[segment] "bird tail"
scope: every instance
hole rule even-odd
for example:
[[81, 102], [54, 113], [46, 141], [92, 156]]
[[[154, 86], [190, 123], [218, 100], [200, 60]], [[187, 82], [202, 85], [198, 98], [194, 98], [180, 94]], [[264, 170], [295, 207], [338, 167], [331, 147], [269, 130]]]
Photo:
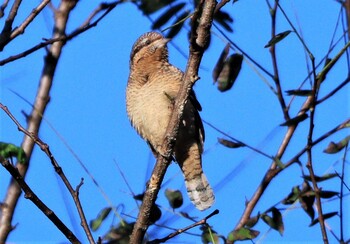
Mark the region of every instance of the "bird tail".
[[185, 181], [188, 195], [190, 199], [197, 209], [201, 210], [202, 211], [209, 208], [213, 205], [215, 197], [212, 189], [207, 180], [206, 176], [202, 173], [196, 177], [188, 180], [186, 178]]
[[215, 197], [212, 189], [207, 179], [202, 170], [201, 155], [200, 145], [197, 143], [189, 143], [190, 145], [179, 147], [177, 146], [175, 147], [176, 155], [176, 159], [183, 173], [187, 190], [188, 195], [191, 201], [195, 206], [198, 209], [202, 211], [212, 206], [214, 202]]

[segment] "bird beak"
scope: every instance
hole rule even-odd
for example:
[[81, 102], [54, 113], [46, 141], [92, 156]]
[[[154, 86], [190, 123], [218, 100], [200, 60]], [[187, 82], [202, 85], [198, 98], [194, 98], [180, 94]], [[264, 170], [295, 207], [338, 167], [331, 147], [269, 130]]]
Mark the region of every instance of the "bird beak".
[[163, 38], [163, 39], [158, 40], [156, 46], [157, 48], [161, 48], [165, 46], [166, 46], [166, 44], [172, 39], [167, 38]]

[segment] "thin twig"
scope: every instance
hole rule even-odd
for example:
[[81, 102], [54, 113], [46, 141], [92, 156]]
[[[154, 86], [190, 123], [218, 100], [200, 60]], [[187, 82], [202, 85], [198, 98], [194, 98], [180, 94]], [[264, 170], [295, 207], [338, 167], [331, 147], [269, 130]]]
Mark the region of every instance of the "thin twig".
[[344, 155], [342, 161], [342, 171], [341, 175], [340, 194], [340, 204], [339, 209], [340, 209], [339, 213], [340, 217], [340, 243], [344, 243], [344, 226], [343, 211], [344, 187], [345, 173], [345, 166], [347, 155], [348, 145], [349, 147], [348, 142], [344, 150]]
[[72, 196], [77, 208], [82, 223], [81, 223], [86, 233], [90, 243], [94, 243], [94, 241], [86, 219], [81, 203], [79, 197], [79, 191], [78, 191], [83, 183], [83, 180], [77, 187], [75, 191], [67, 178], [64, 173], [62, 168], [60, 166], [51, 152], [48, 145], [35, 135], [35, 134], [28, 131], [22, 126], [8, 109], [7, 107], [0, 103], [0, 107], [11, 119], [16, 125], [19, 131], [23, 132], [26, 135], [32, 139], [49, 158], [56, 172], [61, 178]]
[[[104, 4], [104, 7], [99, 6], [94, 11], [84, 23], [71, 33], [67, 35], [49, 39], [42, 42], [25, 51], [15, 55], [9, 57], [2, 60], [0, 60], [0, 66], [2, 66], [8, 63], [27, 56], [28, 55], [34, 52], [51, 44], [58, 42], [66, 42], [76, 37], [77, 36], [93, 27], [97, 26], [98, 23], [111, 11], [115, 8], [118, 4], [123, 2], [123, 0], [121, 0], [108, 4]], [[92, 23], [88, 22], [90, 21], [101, 11], [105, 11], [100, 17], [93, 22]], [[108, 7], [105, 6], [107, 5]]]
[[[5, 22], [5, 24], [2, 31], [0, 35], [0, 47], [4, 45], [2, 44], [7, 42], [6, 41], [11, 34], [12, 29], [12, 25], [16, 16], [22, 0], [15, 0], [12, 6], [8, 16]], [[3, 48], [0, 48], [0, 50], [1, 52]]]
[[204, 225], [207, 224], [207, 220], [213, 216], [219, 213], [219, 210], [217, 209], [210, 214], [201, 220], [182, 229], [179, 229], [165, 237], [160, 239], [156, 239], [149, 242], [147, 243], [150, 244], [163, 243], [176, 236], [184, 232], [185, 232], [190, 229], [200, 225]]
[[245, 147], [246, 147], [259, 154], [269, 159], [274, 160], [274, 157], [265, 153], [262, 151], [247, 144], [231, 136], [227, 133], [218, 128], [212, 124], [202, 119], [203, 123], [208, 125], [208, 126], [212, 128], [223, 135], [229, 138], [237, 143], [241, 144]]
[[[37, 92], [36, 99], [34, 105], [35, 109], [32, 110], [28, 118], [26, 131], [35, 137], [38, 135], [39, 130], [42, 120], [42, 115], [44, 113], [50, 99], [50, 93], [54, 75], [60, 54], [65, 43], [63, 42], [56, 42], [47, 50], [48, 52], [45, 58], [45, 61], [42, 73], [40, 79], [40, 83]], [[6, 196], [2, 202], [7, 205], [6, 210], [3, 210], [0, 219], [0, 243], [4, 243], [6, 240], [11, 230], [11, 224], [16, 207], [21, 193], [21, 189], [13, 178], [11, 179], [8, 187]], [[55, 24], [53, 34], [53, 38], [61, 37], [66, 30], [69, 14], [75, 7], [78, 1], [76, 0], [64, 1], [62, 0], [55, 12]], [[21, 145], [28, 159], [28, 164], [23, 164], [17, 163], [16, 166], [19, 172], [24, 178], [28, 169], [31, 156], [36, 142], [31, 137], [26, 135], [23, 139]], [[92, 235], [87, 232], [87, 237]], [[94, 241], [91, 237], [90, 243]]]
[[317, 100], [316, 105], [317, 105], [325, 101], [329, 98], [333, 96], [336, 92], [340, 91], [344, 86], [350, 83], [350, 76], [348, 77], [340, 84], [330, 92], [322, 98]]
[[58, 218], [56, 214], [41, 201], [28, 185], [20, 174], [17, 168], [15, 167], [7, 160], [0, 155], [0, 160], [3, 167], [7, 170], [20, 186], [23, 191], [25, 194], [25, 198], [29, 199], [32, 203], [38, 207], [47, 217], [67, 238], [71, 243], [80, 243], [80, 242], [70, 229]]
[[215, 14], [220, 11], [221, 8], [229, 2], [231, 1], [229, 0], [221, 0], [216, 6], [216, 7], [214, 11], [214, 15]]
[[43, 9], [51, 0], [43, 0], [37, 7], [33, 9], [29, 15], [23, 22], [20, 26], [14, 29], [9, 36], [4, 37], [5, 39], [0, 41], [0, 50], [4, 50], [2, 49], [10, 42], [14, 39], [21, 34], [23, 34], [26, 28], [35, 18]]
[[256, 61], [248, 54], [235, 43], [233, 42], [215, 22], [212, 23], [214, 24], [212, 24], [227, 41], [235, 48], [244, 55], [245, 58], [247, 58], [255, 65], [267, 75], [272, 78], [273, 78], [273, 74], [266, 69], [260, 64]]
[[[276, 45], [271, 45], [270, 50], [274, 73], [273, 79], [275, 83], [276, 89], [276, 94], [280, 104], [284, 117], [284, 118], [287, 122], [290, 118], [289, 112], [286, 106], [286, 104], [283, 96], [283, 92], [280, 81], [278, 67], [277, 62], [276, 49]], [[272, 24], [271, 31], [271, 38], [274, 38], [276, 35], [276, 20], [277, 12], [278, 0], [276, 0], [275, 3], [274, 7], [271, 9], [270, 7], [271, 21], [271, 26]]]

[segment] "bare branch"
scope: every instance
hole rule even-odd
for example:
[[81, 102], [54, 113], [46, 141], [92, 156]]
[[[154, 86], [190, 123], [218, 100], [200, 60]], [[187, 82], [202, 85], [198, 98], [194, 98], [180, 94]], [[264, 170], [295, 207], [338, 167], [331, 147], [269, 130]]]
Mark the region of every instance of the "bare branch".
[[167, 168], [171, 161], [171, 155], [178, 129], [180, 119], [183, 113], [183, 109], [193, 85], [198, 79], [198, 70], [210, 32], [210, 29], [213, 19], [214, 10], [216, 5], [216, 1], [210, 0], [200, 2], [192, 18], [192, 23], [195, 23], [192, 27], [190, 45], [190, 54], [185, 73], [182, 78], [183, 83], [175, 102], [173, 113], [166, 131], [166, 137], [163, 146], [165, 152], [167, 152], [165, 157], [159, 155], [147, 187], [139, 213], [138, 218], [136, 222], [129, 242], [135, 244], [141, 243], [149, 224], [149, 218], [152, 207], [154, 204]]
[[[80, 218], [82, 222], [81, 223], [88, 238], [90, 243], [94, 243], [94, 241], [85, 216], [79, 197], [79, 190], [83, 183], [83, 178], [80, 183], [76, 188], [75, 191], [67, 178], [64, 173], [62, 169], [51, 152], [48, 145], [35, 135], [35, 134], [28, 131], [23, 127], [20, 124], [8, 109], [7, 107], [0, 103], [0, 108], [5, 111], [5, 112], [12, 120], [17, 126], [19, 131], [23, 132], [26, 135], [32, 139], [32, 141], [36, 143], [40, 148], [49, 158], [56, 172], [60, 177], [69, 191], [76, 205]], [[17, 164], [17, 168], [21, 164]]]
[[[273, 79], [275, 83], [276, 89], [276, 94], [278, 98], [284, 117], [286, 121], [290, 119], [290, 116], [283, 96], [283, 92], [280, 81], [278, 67], [277, 62], [276, 49], [276, 45], [271, 45], [270, 50], [273, 67], [274, 73]], [[271, 32], [271, 36], [273, 39], [276, 35], [276, 18], [277, 12], [278, 0], [276, 0], [274, 6], [270, 11], [272, 23]]]
[[26, 28], [35, 18], [42, 10], [51, 0], [43, 0], [36, 8], [32, 10], [31, 14], [27, 17], [21, 25], [13, 30], [10, 35], [1, 35], [0, 38], [0, 50], [4, 50], [2, 49], [10, 42], [18, 36], [18, 35], [23, 34]]
[[[0, 60], [0, 66], [2, 66], [8, 63], [27, 56], [28, 55], [34, 52], [51, 44], [58, 42], [66, 42], [72, 39], [93, 27], [97, 26], [98, 23], [111, 11], [115, 8], [117, 4], [124, 2], [121, 0], [108, 4], [100, 4], [93, 12], [83, 24], [71, 33], [68, 35], [63, 35], [46, 40], [23, 52], [9, 57], [2, 60]], [[90, 21], [101, 11], [105, 11], [100, 17], [93, 22], [91, 24]]]
[[[64, 45], [64, 42], [56, 42], [51, 46], [45, 59], [45, 62], [42, 73], [34, 107], [29, 117], [27, 128], [27, 131], [31, 133], [31, 135], [37, 135], [39, 130], [43, 115], [50, 99], [50, 92], [57, 63]], [[11, 230], [11, 223], [16, 206], [21, 193], [21, 189], [14, 179], [11, 179], [10, 185], [8, 186], [6, 198], [2, 201], [7, 207], [0, 217], [0, 243], [6, 242], [7, 237]], [[55, 24], [53, 38], [58, 38], [63, 36], [65, 32], [69, 14], [74, 8], [76, 6], [77, 0], [69, 1], [62, 0], [58, 8], [55, 12]], [[35, 143], [30, 136], [25, 136], [21, 146], [30, 160], [32, 153]], [[17, 163], [16, 167], [17, 167], [20, 175], [24, 178], [29, 167], [29, 159], [28, 164], [23, 164]]]
[[80, 243], [80, 242], [77, 238], [72, 232], [57, 216], [54, 212], [43, 203], [31, 189], [27, 184], [24, 179], [20, 174], [17, 168], [12, 165], [9, 161], [0, 156], [0, 160], [3, 167], [9, 172], [19, 185], [24, 192], [25, 194], [25, 198], [26, 198], [33, 202], [47, 217], [67, 238], [71, 243]]
[[210, 214], [201, 220], [197, 222], [182, 229], [179, 229], [165, 237], [160, 239], [156, 239], [149, 242], [147, 243], [150, 244], [163, 243], [176, 236], [190, 229], [200, 225], [204, 225], [207, 224], [207, 220], [213, 216], [219, 213], [219, 210], [217, 209]]

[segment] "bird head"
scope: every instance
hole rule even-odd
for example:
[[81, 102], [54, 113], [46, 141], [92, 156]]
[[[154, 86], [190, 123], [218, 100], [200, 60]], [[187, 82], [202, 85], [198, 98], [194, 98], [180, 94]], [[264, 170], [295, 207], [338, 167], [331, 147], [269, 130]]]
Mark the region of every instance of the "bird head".
[[161, 62], [168, 62], [168, 54], [167, 43], [171, 40], [164, 37], [160, 34], [156, 32], [147, 32], [138, 38], [133, 46], [130, 56], [130, 66], [136, 65], [140, 63], [150, 64], [151, 63], [160, 61]]

